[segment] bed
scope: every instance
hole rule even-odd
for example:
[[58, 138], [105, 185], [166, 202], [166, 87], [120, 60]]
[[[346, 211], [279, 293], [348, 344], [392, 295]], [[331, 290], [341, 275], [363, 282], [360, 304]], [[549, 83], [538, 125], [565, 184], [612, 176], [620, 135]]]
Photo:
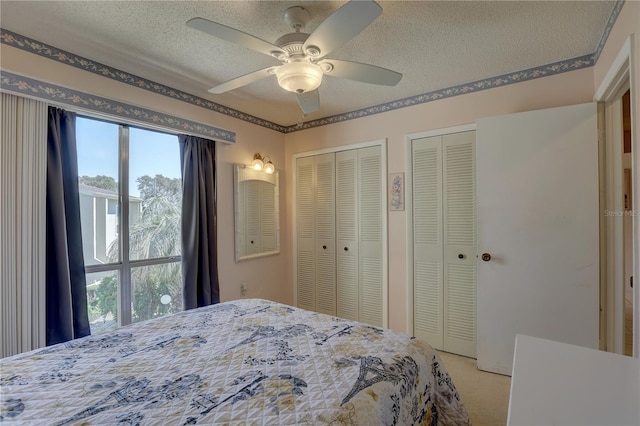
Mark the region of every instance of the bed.
[[456, 389], [439, 357], [427, 343], [400, 333], [260, 299], [242, 299], [192, 310], [121, 328], [109, 334], [88, 337], [0, 360], [1, 407], [0, 421], [9, 424], [87, 425], [91, 424], [158, 425], [222, 424], [291, 425], [368, 425], [385, 424], [466, 425], [469, 420]]

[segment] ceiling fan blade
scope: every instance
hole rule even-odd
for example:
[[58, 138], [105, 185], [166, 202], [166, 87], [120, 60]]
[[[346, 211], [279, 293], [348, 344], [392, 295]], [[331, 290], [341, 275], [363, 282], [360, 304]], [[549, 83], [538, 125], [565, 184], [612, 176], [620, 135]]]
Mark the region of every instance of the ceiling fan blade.
[[213, 36], [239, 45], [276, 58], [280, 55], [287, 55], [287, 53], [279, 47], [273, 44], [249, 34], [213, 21], [208, 20], [200, 17], [196, 17], [187, 21], [186, 25], [191, 28], [201, 31]]
[[208, 90], [208, 92], [215, 94], [219, 94], [244, 86], [266, 77], [272, 75], [274, 70], [279, 67], [275, 66], [276, 67], [270, 67], [249, 73], [223, 83]]
[[309, 114], [318, 111], [320, 107], [319, 100], [319, 92], [317, 89], [312, 91], [303, 93], [298, 93], [297, 96], [298, 103], [301, 109], [304, 114]]
[[319, 64], [328, 63], [332, 65], [333, 69], [325, 73], [326, 75], [358, 81], [373, 84], [391, 86], [396, 85], [402, 78], [403, 74], [384, 68], [378, 67], [373, 65], [341, 60], [330, 59], [330, 60], [320, 62]]
[[[302, 52], [306, 52], [315, 57], [323, 57], [353, 38], [373, 22], [381, 13], [382, 9], [375, 1], [369, 0], [351, 0], [323, 21], [313, 32], [304, 43]], [[315, 55], [306, 51], [311, 47], [319, 49], [319, 54]]]

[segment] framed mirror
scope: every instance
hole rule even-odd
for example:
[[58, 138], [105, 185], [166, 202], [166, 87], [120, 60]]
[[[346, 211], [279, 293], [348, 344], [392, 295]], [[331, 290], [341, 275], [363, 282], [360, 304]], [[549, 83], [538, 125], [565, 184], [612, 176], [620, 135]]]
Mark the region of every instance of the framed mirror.
[[235, 260], [238, 261], [279, 254], [279, 175], [277, 170], [272, 174], [268, 174], [263, 171], [256, 171], [247, 166], [236, 164], [234, 168], [234, 205], [235, 227]]

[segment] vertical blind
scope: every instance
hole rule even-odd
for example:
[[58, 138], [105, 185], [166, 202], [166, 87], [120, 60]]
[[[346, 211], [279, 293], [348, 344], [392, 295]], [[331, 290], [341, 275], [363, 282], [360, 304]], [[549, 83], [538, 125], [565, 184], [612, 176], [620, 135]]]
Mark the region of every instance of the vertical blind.
[[46, 214], [47, 103], [2, 93], [1, 103], [0, 188], [0, 321], [1, 325], [0, 356], [4, 357], [45, 346], [45, 254]]

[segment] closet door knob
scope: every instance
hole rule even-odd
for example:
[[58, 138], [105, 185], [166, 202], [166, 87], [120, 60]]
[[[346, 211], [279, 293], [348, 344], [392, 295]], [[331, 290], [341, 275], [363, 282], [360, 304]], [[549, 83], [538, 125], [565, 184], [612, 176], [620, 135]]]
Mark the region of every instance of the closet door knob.
[[464, 254], [460, 253], [459, 255], [458, 253], [458, 259], [463, 259], [465, 258]]
[[326, 250], [327, 246], [325, 245], [323, 245], [322, 248]]
[[344, 247], [344, 251], [348, 251], [348, 247]]
[[488, 253], [483, 253], [481, 257], [482, 260], [486, 262], [490, 261], [491, 259], [491, 255]]

